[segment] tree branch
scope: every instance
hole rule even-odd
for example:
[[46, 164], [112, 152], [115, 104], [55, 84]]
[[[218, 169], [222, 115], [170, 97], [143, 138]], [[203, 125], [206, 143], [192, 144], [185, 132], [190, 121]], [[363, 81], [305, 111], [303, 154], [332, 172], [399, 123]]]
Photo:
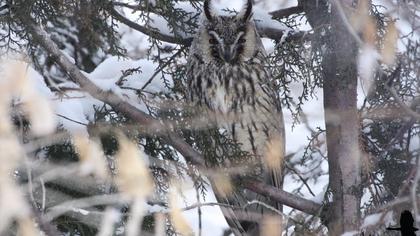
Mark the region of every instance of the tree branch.
[[301, 6], [294, 6], [296, 7], [284, 8], [286, 9], [281, 9], [274, 11], [270, 12], [269, 14], [273, 16], [273, 18], [279, 18], [277, 19], [288, 17], [293, 14], [303, 13], [303, 7]]
[[283, 204], [311, 215], [320, 215], [321, 205], [313, 201], [302, 198], [279, 189], [268, 185], [261, 182], [249, 179], [247, 179], [242, 182], [244, 187], [254, 192], [258, 193], [262, 195], [270, 198]]
[[[54, 58], [56, 62], [69, 76], [71, 80], [79, 85], [83, 91], [85, 91], [95, 98], [111, 106], [116, 110], [124, 114], [133, 120], [143, 125], [152, 125], [158, 132], [168, 130], [166, 127], [158, 122], [152, 117], [123, 100], [112, 92], [106, 92], [102, 90], [87, 78], [59, 49], [57, 45], [53, 42], [45, 31], [35, 24], [33, 20], [22, 17], [21, 20], [26, 29], [33, 39], [36, 42]], [[281, 190], [267, 185], [261, 182], [251, 181], [245, 181], [246, 187], [255, 192], [263, 195], [268, 196], [282, 204], [298, 209], [309, 214], [317, 214], [321, 205], [306, 199], [304, 199]], [[199, 168], [205, 169], [204, 158], [178, 135], [172, 132], [163, 137], [164, 141], [180, 152], [187, 161], [195, 165]]]

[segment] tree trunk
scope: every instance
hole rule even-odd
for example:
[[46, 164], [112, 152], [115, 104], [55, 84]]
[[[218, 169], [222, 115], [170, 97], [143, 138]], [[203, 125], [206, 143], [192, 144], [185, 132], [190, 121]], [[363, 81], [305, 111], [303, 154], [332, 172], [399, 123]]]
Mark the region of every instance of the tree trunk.
[[[358, 46], [356, 40], [350, 33], [343, 19], [344, 15], [354, 10], [351, 1], [341, 0], [332, 1], [331, 12], [328, 12], [328, 3], [324, 1], [316, 1], [306, 0], [300, 2], [303, 6], [310, 22], [315, 30], [325, 30], [326, 36], [325, 49], [322, 62], [325, 116], [329, 170], [329, 186], [333, 196], [326, 221], [330, 235], [339, 235], [345, 232], [357, 230], [360, 218], [361, 180], [361, 166], [359, 150], [359, 121], [357, 109], [357, 60]], [[340, 4], [343, 10], [341, 15], [339, 8]]]
[[351, 231], [356, 230], [359, 224], [360, 212], [361, 184], [361, 166], [358, 141], [359, 133], [359, 122], [357, 110], [357, 66], [356, 61], [358, 49], [355, 41], [342, 21], [337, 8], [333, 5], [331, 15], [331, 31], [329, 37], [329, 42], [330, 47], [325, 56], [323, 62], [323, 71], [324, 103], [328, 153], [329, 173], [329, 182], [333, 195], [333, 201], [331, 211], [331, 220], [328, 226], [331, 235], [337, 235], [347, 231]]

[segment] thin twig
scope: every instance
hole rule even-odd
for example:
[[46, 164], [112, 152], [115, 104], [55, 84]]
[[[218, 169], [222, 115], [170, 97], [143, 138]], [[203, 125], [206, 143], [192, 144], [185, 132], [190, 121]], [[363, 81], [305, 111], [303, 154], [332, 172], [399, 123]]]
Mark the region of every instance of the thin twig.
[[88, 126], [88, 124], [83, 123], [79, 121], [77, 121], [73, 119], [72, 119], [60, 114], [56, 114], [57, 116], [62, 118], [73, 122], [84, 126]]
[[171, 63], [173, 59], [177, 57], [186, 47], [185, 46], [180, 49], [173, 55], [163, 64], [160, 66], [159, 67], [150, 78], [142, 87], [139, 91], [142, 92], [153, 80], [157, 75], [158, 74], [167, 66]]
[[288, 164], [286, 162], [286, 168], [287, 168], [296, 174], [298, 177], [303, 183], [306, 187], [310, 193], [311, 195], [315, 197], [315, 195], [308, 184], [307, 185], [307, 181], [300, 175], [301, 174], [296, 171], [298, 170], [296, 170]]
[[[201, 236], [202, 234], [202, 210], [200, 206], [197, 207], [198, 221], [198, 235]], [[200, 198], [200, 194], [198, 188], [195, 188], [196, 194], [196, 198], [198, 203], [201, 203]]]

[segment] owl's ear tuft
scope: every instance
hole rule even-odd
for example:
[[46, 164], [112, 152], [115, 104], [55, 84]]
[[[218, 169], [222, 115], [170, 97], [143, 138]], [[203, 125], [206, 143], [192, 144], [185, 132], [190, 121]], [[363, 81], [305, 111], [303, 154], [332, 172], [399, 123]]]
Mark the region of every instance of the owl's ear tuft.
[[211, 13], [210, 4], [210, 0], [205, 0], [204, 3], [204, 11], [206, 18], [210, 21], [214, 20], [213, 19], [213, 17]]
[[247, 3], [245, 8], [238, 14], [238, 18], [244, 22], [250, 21], [248, 20], [251, 18], [252, 14], [252, 9], [253, 5], [252, 0], [247, 0]]

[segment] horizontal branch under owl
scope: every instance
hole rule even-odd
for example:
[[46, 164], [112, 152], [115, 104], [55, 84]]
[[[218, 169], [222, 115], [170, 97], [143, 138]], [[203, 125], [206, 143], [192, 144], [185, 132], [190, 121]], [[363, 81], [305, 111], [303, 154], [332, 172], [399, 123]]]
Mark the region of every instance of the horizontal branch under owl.
[[[23, 17], [20, 20], [25, 29], [31, 36], [34, 41], [42, 47], [69, 76], [71, 80], [79, 85], [82, 90], [88, 93], [93, 97], [109, 105], [114, 109], [124, 114], [134, 121], [140, 124], [153, 126], [159, 131], [169, 129], [149, 115], [139, 110], [132, 105], [124, 101], [114, 93], [104, 91], [92, 82], [60, 51], [58, 47], [51, 39], [47, 33], [42, 29], [31, 19]], [[269, 197], [278, 202], [312, 215], [317, 214], [319, 209], [321, 209], [321, 205], [317, 203], [289, 193], [261, 182], [248, 179], [243, 179], [243, 186], [261, 195]], [[172, 146], [183, 155], [185, 159], [199, 169], [204, 167], [204, 158], [178, 135], [174, 133], [166, 133], [167, 134], [162, 137], [166, 143]]]
[[[155, 39], [170, 43], [179, 44], [188, 46], [191, 44], [193, 37], [192, 35], [183, 37], [175, 35], [171, 35], [160, 32], [158, 30], [146, 27], [139, 24], [127, 18], [121, 14], [113, 7], [109, 7], [108, 10], [109, 14], [115, 19], [131, 28], [151, 37]], [[303, 31], [294, 31], [293, 29], [287, 30], [260, 25], [258, 21], [256, 21], [256, 24], [259, 34], [263, 37], [269, 38], [274, 40], [285, 41], [302, 41], [309, 32]], [[299, 6], [293, 8], [283, 9], [269, 13], [275, 18], [283, 18], [289, 15], [299, 13], [304, 10]]]

